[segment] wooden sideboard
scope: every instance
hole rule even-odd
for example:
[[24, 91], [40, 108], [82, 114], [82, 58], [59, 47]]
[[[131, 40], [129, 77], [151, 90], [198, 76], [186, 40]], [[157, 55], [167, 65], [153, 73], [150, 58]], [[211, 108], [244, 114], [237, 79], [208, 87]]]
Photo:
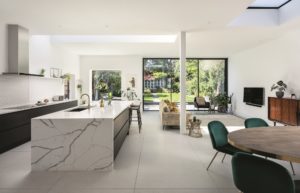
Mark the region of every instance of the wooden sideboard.
[[284, 98], [268, 97], [268, 116], [269, 120], [273, 121], [276, 126], [276, 122], [281, 123], [285, 125], [298, 126], [300, 125], [300, 119], [299, 115], [300, 109], [300, 100], [294, 99]]

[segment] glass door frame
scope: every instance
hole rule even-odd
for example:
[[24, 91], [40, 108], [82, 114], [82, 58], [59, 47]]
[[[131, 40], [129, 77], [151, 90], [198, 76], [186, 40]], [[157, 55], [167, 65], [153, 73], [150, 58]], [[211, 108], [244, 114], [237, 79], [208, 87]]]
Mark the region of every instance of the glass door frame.
[[[202, 60], [224, 60], [225, 67], [224, 68], [224, 92], [228, 94], [228, 58], [220, 58], [216, 57], [218, 58], [186, 58], [186, 60], [198, 60], [197, 73], [197, 96], [199, 96], [199, 61]], [[143, 111], [159, 111], [157, 110], [145, 110], [144, 105], [145, 107], [144, 97], [144, 93], [145, 85], [144, 76], [145, 64], [146, 60], [153, 59], [151, 60], [159, 59], [163, 59], [168, 60], [166, 59], [173, 60], [178, 60], [181, 58], [176, 58], [172, 57], [168, 58], [169, 57], [146, 57], [148, 58], [143, 58], [142, 65], [142, 97], [143, 107]], [[198, 111], [196, 110], [188, 110], [191, 111]]]

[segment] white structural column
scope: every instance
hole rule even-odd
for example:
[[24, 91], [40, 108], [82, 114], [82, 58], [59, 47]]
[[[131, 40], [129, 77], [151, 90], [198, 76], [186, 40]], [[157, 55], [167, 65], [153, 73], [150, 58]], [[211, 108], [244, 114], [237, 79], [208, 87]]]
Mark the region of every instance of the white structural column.
[[182, 134], [186, 133], [186, 32], [180, 32], [179, 36], [179, 40], [180, 46], [179, 44], [180, 58], [180, 133]]

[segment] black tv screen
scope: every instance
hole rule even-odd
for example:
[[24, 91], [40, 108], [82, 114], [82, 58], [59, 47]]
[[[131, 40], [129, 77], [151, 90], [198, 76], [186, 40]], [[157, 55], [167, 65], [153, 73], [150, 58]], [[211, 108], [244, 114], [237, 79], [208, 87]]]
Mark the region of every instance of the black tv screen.
[[245, 87], [244, 90], [244, 96], [243, 101], [247, 104], [256, 106], [260, 106], [264, 105], [264, 88], [256, 87], [257, 88], [251, 87]]

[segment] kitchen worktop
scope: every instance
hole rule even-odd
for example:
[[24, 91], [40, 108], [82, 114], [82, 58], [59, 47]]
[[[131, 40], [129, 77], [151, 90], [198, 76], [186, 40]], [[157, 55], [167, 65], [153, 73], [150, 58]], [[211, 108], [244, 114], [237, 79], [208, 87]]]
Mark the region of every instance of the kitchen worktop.
[[[101, 108], [100, 108], [98, 103], [93, 108], [93, 106], [89, 109], [84, 110], [79, 112], [68, 112], [70, 109], [65, 110], [49, 114], [34, 118], [35, 119], [89, 119], [93, 118], [110, 119], [115, 119], [125, 108], [129, 107], [132, 102], [128, 101], [112, 101], [112, 105], [106, 105], [105, 107]], [[80, 106], [83, 107], [85, 106]]]
[[[27, 110], [37, 108], [53, 105], [69, 102], [78, 100], [76, 99], [72, 100], [68, 100], [58, 101], [52, 101], [50, 102], [45, 105], [26, 104], [20, 104], [12, 106], [6, 106], [0, 107], [0, 115], [2, 114], [13, 113], [15, 112]], [[19, 109], [6, 109], [9, 108], [21, 106], [24, 106], [26, 105], [31, 106], [31, 107]]]
[[32, 171], [101, 171], [112, 170], [114, 157], [121, 146], [129, 130], [129, 107], [132, 102], [126, 101], [112, 101], [111, 107], [107, 105], [101, 109], [97, 101], [97, 106], [78, 112], [67, 112], [73, 108], [33, 118], [31, 121], [31, 149]]

